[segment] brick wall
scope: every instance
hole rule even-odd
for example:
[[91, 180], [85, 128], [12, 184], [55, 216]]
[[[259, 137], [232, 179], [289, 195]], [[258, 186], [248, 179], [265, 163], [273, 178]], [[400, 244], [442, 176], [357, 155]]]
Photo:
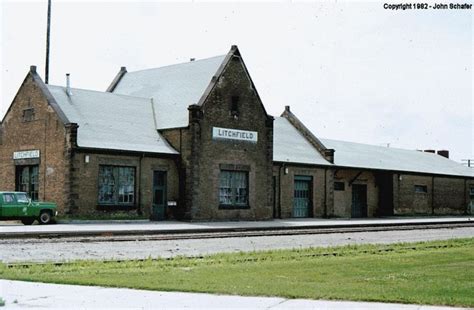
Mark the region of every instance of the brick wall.
[[274, 164], [273, 173], [276, 183], [276, 199], [275, 204], [277, 217], [286, 218], [291, 218], [293, 209], [294, 199], [294, 190], [295, 176], [308, 176], [312, 178], [311, 199], [310, 198], [311, 208], [310, 217], [323, 217], [333, 213], [333, 202], [332, 171], [322, 168], [288, 165], [282, 166]]
[[[73, 209], [75, 214], [92, 214], [98, 212], [98, 187], [99, 165], [105, 165], [135, 167], [135, 202], [132, 209], [138, 209], [146, 215], [150, 215], [151, 211], [152, 201], [153, 170], [167, 171], [167, 200], [179, 201], [178, 172], [174, 159], [140, 156], [142, 155], [122, 155], [118, 153], [102, 154], [91, 153], [82, 151], [74, 153], [73, 162], [73, 190], [72, 194], [73, 200]], [[174, 217], [174, 210], [169, 209], [169, 217]], [[86, 154], [89, 158], [89, 163], [84, 162]]]
[[[67, 136], [68, 131], [65, 126], [51, 106], [31, 73], [29, 73], [24, 81], [12, 103], [3, 123], [3, 143], [0, 149], [0, 190], [15, 190], [15, 165], [12, 152], [28, 150], [40, 150], [39, 175], [39, 200], [50, 201], [57, 203], [59, 212], [63, 214], [68, 208], [68, 197], [69, 191], [68, 182], [69, 160], [68, 155], [71, 147]], [[23, 114], [24, 109], [34, 109], [34, 118], [30, 121], [24, 121]]]
[[[374, 173], [367, 171], [363, 171], [363, 173], [358, 176], [360, 170], [338, 170], [334, 178], [334, 182], [344, 182], [345, 186], [343, 191], [334, 191], [334, 211], [333, 216], [338, 217], [351, 217], [352, 195], [352, 186], [348, 186], [351, 181], [355, 184], [360, 184], [367, 185], [367, 216], [372, 217], [375, 215], [378, 207], [379, 198], [378, 193], [378, 188], [376, 185]], [[353, 179], [357, 176], [357, 178]]]

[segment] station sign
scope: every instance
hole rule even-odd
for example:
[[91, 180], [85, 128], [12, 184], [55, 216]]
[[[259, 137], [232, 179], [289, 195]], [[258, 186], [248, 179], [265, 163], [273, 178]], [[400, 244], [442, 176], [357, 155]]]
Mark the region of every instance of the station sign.
[[234, 140], [250, 142], [255, 143], [258, 141], [258, 132], [235, 129], [213, 127], [212, 134], [212, 138], [215, 139]]
[[18, 151], [13, 153], [13, 159], [16, 160], [23, 159], [40, 158], [40, 151], [38, 150], [29, 150], [27, 151]]

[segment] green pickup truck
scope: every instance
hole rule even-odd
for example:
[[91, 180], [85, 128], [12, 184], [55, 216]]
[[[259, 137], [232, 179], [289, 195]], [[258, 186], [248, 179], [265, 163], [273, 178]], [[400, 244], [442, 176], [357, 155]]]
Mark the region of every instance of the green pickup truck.
[[0, 220], [21, 220], [22, 223], [26, 225], [31, 225], [36, 219], [41, 224], [49, 224], [54, 222], [54, 218], [57, 214], [57, 206], [55, 203], [47, 202], [36, 202], [31, 200], [25, 192], [0, 192]]

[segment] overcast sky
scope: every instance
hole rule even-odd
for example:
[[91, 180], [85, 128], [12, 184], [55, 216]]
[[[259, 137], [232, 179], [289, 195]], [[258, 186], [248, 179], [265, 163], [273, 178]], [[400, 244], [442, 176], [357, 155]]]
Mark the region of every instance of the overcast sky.
[[[286, 105], [319, 137], [395, 147], [414, 149], [449, 149], [453, 159], [474, 158], [473, 63], [473, 10], [421, 10], [391, 11], [383, 9], [383, 2], [322, 2], [300, 3], [287, 2], [273, 3], [177, 3], [119, 1], [91, 2], [53, 0], [51, 38], [50, 84], [65, 85], [65, 72], [70, 72], [72, 87], [99, 90], [105, 90], [121, 66], [126, 66], [129, 71], [178, 63], [227, 53], [232, 44], [237, 44], [269, 114], [279, 116]], [[31, 65], [37, 65], [40, 76], [44, 76], [47, 1], [1, 1], [1, 87], [0, 118], [4, 115]]]

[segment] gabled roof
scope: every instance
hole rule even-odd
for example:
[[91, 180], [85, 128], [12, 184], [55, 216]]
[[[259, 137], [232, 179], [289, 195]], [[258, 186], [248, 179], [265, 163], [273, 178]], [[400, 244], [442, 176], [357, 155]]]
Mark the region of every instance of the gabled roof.
[[65, 87], [46, 85], [61, 110], [67, 117], [69, 121], [79, 125], [77, 143], [79, 147], [155, 153], [178, 154], [155, 129], [151, 99], [140, 98], [103, 92], [71, 88], [71, 96], [67, 95]]
[[[32, 65], [22, 84], [22, 87], [26, 81], [30, 76], [34, 82], [38, 87], [40, 91], [44, 96], [47, 101], [48, 105], [54, 110], [58, 117], [64, 125], [71, 123], [67, 118], [65, 114], [61, 110], [57, 104], [55, 100], [49, 91], [46, 84], [42, 80], [38, 74], [36, 70], [36, 66]], [[4, 114], [3, 119], [0, 123], [3, 123], [13, 106], [13, 104], [21, 90], [21, 87], [20, 87], [10, 105], [6, 113]]]
[[[319, 139], [323, 145], [327, 148], [335, 150], [333, 167], [338, 167], [392, 171], [431, 174], [470, 177], [474, 177], [474, 169], [466, 167], [456, 162], [436, 154], [396, 148], [391, 148], [358, 143], [326, 139]], [[332, 165], [324, 159], [324, 158], [314, 145], [309, 142], [307, 135], [306, 137], [287, 119], [288, 115], [284, 113], [283, 117], [275, 118], [274, 125], [274, 150], [273, 157], [274, 161], [299, 163], [323, 166]], [[291, 116], [300, 122], [293, 114]]]
[[223, 55], [210, 58], [152, 69], [124, 73], [117, 85], [113, 89], [113, 93], [128, 95], [146, 98], [153, 98], [157, 125], [157, 129], [184, 127], [188, 126], [188, 106], [194, 104], [198, 104], [203, 95], [211, 82], [211, 80], [223, 63], [227, 55]]
[[287, 162], [305, 164], [310, 164], [327, 166], [331, 166], [332, 164], [326, 160], [306, 138], [284, 117], [275, 117], [274, 122], [273, 154], [273, 160], [280, 162]]
[[334, 163], [336, 166], [397, 171], [404, 172], [410, 172], [445, 175], [474, 177], [474, 169], [465, 166], [437, 154], [404, 149], [384, 147], [351, 142], [341, 141], [326, 139], [320, 139], [327, 147], [335, 149]]

